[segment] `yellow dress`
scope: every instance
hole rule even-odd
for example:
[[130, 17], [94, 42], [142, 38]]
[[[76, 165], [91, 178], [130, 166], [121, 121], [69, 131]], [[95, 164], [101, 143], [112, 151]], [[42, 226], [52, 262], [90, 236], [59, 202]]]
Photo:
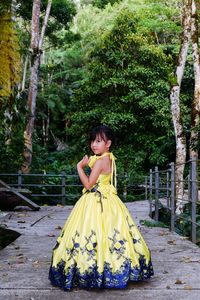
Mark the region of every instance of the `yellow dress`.
[[[54, 247], [49, 272], [49, 279], [53, 285], [58, 286], [67, 291], [74, 287], [87, 288], [125, 288], [130, 281], [138, 281], [150, 278], [154, 274], [151, 259], [151, 254], [143, 238], [124, 203], [117, 197], [116, 184], [116, 173], [115, 158], [112, 153], [105, 153], [109, 155], [112, 161], [112, 172], [109, 174], [101, 174], [96, 183], [90, 190], [83, 189], [83, 194], [77, 202], [63, 227]], [[89, 162], [91, 169], [96, 160], [103, 156], [92, 156]]]

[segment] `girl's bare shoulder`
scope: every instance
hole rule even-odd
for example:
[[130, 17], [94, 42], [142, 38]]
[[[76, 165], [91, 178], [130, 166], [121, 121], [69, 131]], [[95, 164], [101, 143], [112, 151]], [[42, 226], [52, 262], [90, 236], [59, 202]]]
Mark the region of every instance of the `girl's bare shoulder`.
[[106, 156], [99, 158], [99, 162], [101, 165], [104, 172], [106, 172], [110, 171], [111, 167], [111, 160], [109, 156], [110, 155], [106, 155]]

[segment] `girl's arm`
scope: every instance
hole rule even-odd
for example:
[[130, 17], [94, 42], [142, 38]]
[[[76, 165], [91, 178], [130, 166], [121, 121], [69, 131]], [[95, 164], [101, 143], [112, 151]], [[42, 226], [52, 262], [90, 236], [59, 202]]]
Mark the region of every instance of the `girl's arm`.
[[84, 169], [86, 165], [87, 165], [89, 160], [87, 156], [85, 156], [77, 165], [77, 170], [81, 181], [84, 186], [87, 190], [94, 186], [99, 176], [102, 171], [102, 162], [101, 160], [97, 160], [94, 165], [91, 172], [89, 177], [85, 174]]

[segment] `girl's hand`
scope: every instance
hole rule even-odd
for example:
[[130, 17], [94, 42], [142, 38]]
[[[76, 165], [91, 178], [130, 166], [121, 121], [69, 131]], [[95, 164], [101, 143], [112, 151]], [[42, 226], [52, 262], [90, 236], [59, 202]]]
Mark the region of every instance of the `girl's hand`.
[[78, 167], [83, 168], [84, 168], [88, 165], [89, 159], [87, 155], [85, 155], [82, 160], [78, 162], [77, 167], [78, 169]]

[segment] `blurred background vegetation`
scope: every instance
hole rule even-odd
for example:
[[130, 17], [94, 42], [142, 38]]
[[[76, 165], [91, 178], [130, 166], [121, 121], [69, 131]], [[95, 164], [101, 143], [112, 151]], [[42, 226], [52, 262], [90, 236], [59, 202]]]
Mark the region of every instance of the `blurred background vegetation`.
[[[91, 154], [88, 144], [88, 134], [92, 126], [103, 123], [112, 127], [116, 135], [116, 144], [113, 151], [117, 159], [118, 171], [121, 175], [127, 173], [132, 177], [145, 175], [152, 166], [164, 167], [175, 158], [175, 143], [173, 126], [171, 118], [169, 93], [180, 45], [181, 23], [181, 1], [168, 0], [164, 1], [158, 0], [82, 0], [74, 2], [70, 0], [53, 0], [42, 52], [39, 77], [35, 125], [33, 137], [33, 158], [30, 172], [65, 172], [71, 174], [76, 172], [76, 163], [85, 153]], [[0, 172], [15, 172], [20, 169], [23, 161], [24, 133], [28, 111], [27, 102], [30, 74], [30, 26], [32, 14], [32, 1], [15, 1], [3, 0], [0, 5], [0, 38], [5, 42], [0, 44], [0, 66], [7, 66], [6, 59], [11, 61], [9, 69], [0, 69]], [[190, 107], [194, 81], [192, 67], [188, 59], [181, 94], [184, 129], [186, 134], [190, 131]], [[41, 6], [41, 23], [48, 2], [44, 0]], [[16, 21], [11, 19], [13, 1], [15, 5]], [[12, 83], [8, 86], [4, 81]]]

